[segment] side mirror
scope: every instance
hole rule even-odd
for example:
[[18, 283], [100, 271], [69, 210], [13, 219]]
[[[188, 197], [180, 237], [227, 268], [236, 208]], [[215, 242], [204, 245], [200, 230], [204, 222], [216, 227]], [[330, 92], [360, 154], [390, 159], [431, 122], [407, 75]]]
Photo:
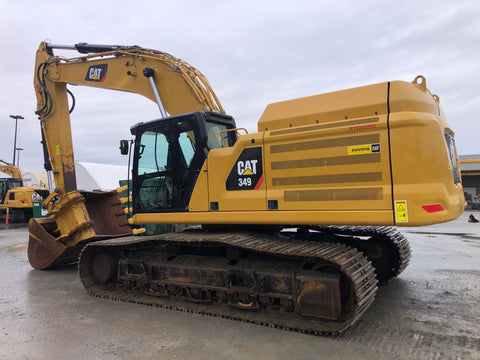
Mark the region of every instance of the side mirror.
[[122, 155], [128, 155], [129, 149], [129, 141], [127, 140], [121, 140], [120, 143], [120, 151]]

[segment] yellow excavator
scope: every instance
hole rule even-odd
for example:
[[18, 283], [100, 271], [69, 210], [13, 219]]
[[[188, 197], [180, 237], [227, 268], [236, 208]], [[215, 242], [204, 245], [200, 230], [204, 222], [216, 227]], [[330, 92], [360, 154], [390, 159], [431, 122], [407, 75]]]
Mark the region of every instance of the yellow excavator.
[[48, 188], [40, 187], [25, 187], [24, 185], [22, 172], [20, 168], [3, 160], [0, 160], [0, 172], [1, 172], [10, 176], [10, 178], [0, 178], [0, 213], [5, 214], [8, 208], [9, 214], [9, 221], [22, 222], [30, 219], [33, 215], [33, 203], [42, 201], [44, 196], [48, 195], [49, 191]]
[[[339, 334], [350, 326], [367, 310], [374, 300], [378, 285], [400, 274], [411, 260], [408, 241], [394, 226], [419, 226], [453, 220], [462, 213], [464, 201], [453, 131], [447, 123], [437, 96], [429, 93], [424, 76], [417, 76], [413, 82], [393, 81], [269, 104], [258, 122], [258, 132], [249, 134], [236, 126], [234, 119], [226, 114], [204, 76], [191, 65], [166, 53], [134, 46], [94, 45], [83, 43], [70, 46], [41, 43], [36, 56], [35, 87], [47, 154], [57, 189], [44, 201], [51, 217], [31, 220], [28, 255], [33, 268], [43, 269], [79, 259], [80, 279], [91, 295], [193, 312], [316, 334]], [[131, 223], [127, 223], [116, 193], [80, 193], [76, 188], [69, 113], [67, 84], [77, 84], [138, 93], [156, 102], [162, 116], [156, 120], [138, 123], [130, 128], [135, 141], [121, 140], [121, 153], [133, 155], [129, 208], [132, 213]], [[129, 224], [189, 224], [184, 231], [148, 236], [132, 236]], [[54, 49], [75, 50], [81, 55], [73, 58], [55, 56]]]

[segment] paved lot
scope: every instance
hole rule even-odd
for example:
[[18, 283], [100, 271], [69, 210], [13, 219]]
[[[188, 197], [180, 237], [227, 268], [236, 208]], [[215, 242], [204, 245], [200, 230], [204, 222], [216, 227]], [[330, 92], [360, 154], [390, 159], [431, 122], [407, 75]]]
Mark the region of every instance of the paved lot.
[[114, 302], [88, 296], [81, 285], [74, 266], [65, 267], [54, 271], [38, 271], [31, 268], [26, 258], [27, 228], [22, 226], [7, 230], [0, 230], [0, 359], [262, 359], [439, 359], [480, 359], [480, 225], [466, 222], [471, 213], [480, 218], [479, 212], [468, 212], [454, 222], [421, 228], [404, 228], [411, 243], [413, 258], [410, 265], [400, 277], [379, 289], [376, 301], [360, 321], [340, 337], [317, 337], [228, 320], [126, 303]]

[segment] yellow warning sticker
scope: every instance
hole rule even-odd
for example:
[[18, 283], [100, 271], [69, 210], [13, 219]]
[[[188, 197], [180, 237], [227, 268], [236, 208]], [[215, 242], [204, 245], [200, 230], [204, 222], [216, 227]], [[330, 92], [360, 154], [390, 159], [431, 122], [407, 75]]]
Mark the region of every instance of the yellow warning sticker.
[[349, 146], [348, 149], [348, 155], [354, 155], [372, 153], [380, 152], [380, 144], [364, 144], [366, 145], [361, 145]]
[[394, 202], [396, 203], [395, 204], [396, 222], [408, 222], [408, 220], [407, 201], [403, 200], [398, 200]]
[[56, 155], [60, 155], [60, 147], [57, 143], [56, 148]]

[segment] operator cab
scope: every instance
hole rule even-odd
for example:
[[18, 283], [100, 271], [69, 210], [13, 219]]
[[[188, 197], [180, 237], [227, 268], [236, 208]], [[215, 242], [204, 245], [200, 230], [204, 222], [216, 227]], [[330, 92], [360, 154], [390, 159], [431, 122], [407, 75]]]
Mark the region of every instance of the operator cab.
[[20, 179], [4, 178], [0, 178], [0, 204], [4, 203], [6, 199], [5, 198], [8, 191], [14, 188], [23, 186], [23, 181]]
[[132, 184], [133, 213], [162, 212], [183, 212], [188, 211], [188, 204], [199, 174], [210, 149], [233, 146], [237, 138], [236, 131], [228, 131], [236, 128], [234, 119], [230, 116], [212, 112], [194, 112], [160, 119], [145, 123], [139, 123], [131, 128], [131, 132], [135, 137]]

